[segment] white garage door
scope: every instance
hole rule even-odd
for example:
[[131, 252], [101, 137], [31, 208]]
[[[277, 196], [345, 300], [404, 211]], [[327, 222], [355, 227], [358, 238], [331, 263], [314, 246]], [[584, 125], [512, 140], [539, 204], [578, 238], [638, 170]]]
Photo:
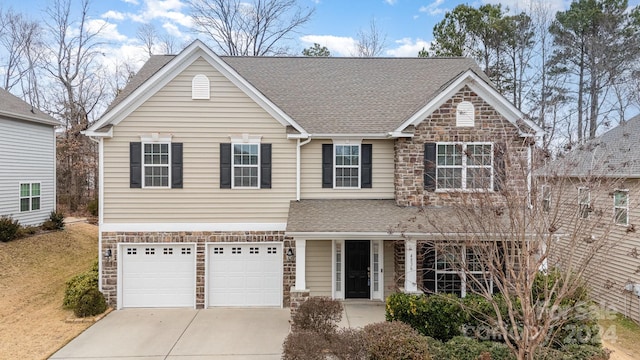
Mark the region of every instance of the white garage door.
[[186, 244], [145, 244], [141, 245], [121, 245], [122, 263], [122, 307], [193, 307], [195, 303], [195, 252], [194, 245]]
[[282, 303], [282, 244], [247, 243], [239, 244], [210, 244], [208, 252], [208, 300], [209, 306], [275, 306], [280, 307]]

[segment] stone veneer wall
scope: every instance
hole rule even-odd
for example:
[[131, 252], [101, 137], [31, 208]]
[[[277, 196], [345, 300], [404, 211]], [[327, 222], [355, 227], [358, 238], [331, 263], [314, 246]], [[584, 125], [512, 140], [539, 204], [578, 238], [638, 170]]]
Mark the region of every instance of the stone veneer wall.
[[103, 252], [110, 248], [113, 255], [110, 261], [103, 260], [102, 279], [102, 290], [108, 303], [115, 308], [117, 301], [117, 285], [118, 243], [196, 243], [196, 308], [205, 308], [205, 248], [207, 243], [226, 242], [283, 242], [283, 304], [288, 307], [290, 300], [290, 288], [295, 285], [295, 259], [288, 260], [286, 254], [287, 248], [295, 248], [295, 241], [285, 237], [283, 231], [243, 231], [225, 232], [216, 231], [212, 232], [102, 232], [102, 242]]
[[[417, 126], [413, 138], [402, 138], [395, 141], [395, 198], [398, 206], [417, 206], [444, 205], [455, 203], [460, 192], [425, 192], [424, 187], [424, 144], [430, 142], [492, 142], [501, 141], [505, 143], [508, 156], [505, 160], [508, 182], [508, 186], [526, 186], [525, 173], [527, 154], [526, 140], [519, 136], [518, 129], [501, 115], [490, 105], [468, 87], [465, 86]], [[475, 127], [456, 127], [456, 106], [463, 101], [469, 101], [474, 105], [475, 115]]]

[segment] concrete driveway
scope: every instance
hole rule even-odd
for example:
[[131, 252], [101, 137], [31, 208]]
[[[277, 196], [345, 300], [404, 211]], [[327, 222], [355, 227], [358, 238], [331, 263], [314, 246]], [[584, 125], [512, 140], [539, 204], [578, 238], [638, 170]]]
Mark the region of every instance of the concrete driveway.
[[201, 310], [189, 309], [126, 309], [112, 312], [103, 319], [95, 324], [53, 355], [50, 359], [142, 359], [146, 360], [167, 359], [188, 359], [192, 360], [209, 359], [281, 359], [282, 343], [289, 331], [289, 308], [279, 309], [258, 308], [252, 309], [214, 308]]
[[[290, 312], [288, 308], [281, 309], [265, 308], [213, 308], [204, 310], [186, 309], [127, 309], [114, 311], [92, 326], [53, 355], [50, 359], [107, 359], [130, 360], [182, 359], [197, 360], [209, 359], [226, 360], [250, 359], [261, 360], [281, 359], [283, 339], [289, 334]], [[367, 301], [345, 301], [343, 315], [339, 327], [362, 327], [370, 323], [384, 321], [384, 303]]]

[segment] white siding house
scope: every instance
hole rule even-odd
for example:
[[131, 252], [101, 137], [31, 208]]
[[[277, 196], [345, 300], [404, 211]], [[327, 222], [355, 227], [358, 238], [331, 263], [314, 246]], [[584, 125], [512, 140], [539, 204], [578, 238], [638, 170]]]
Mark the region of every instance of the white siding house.
[[51, 211], [55, 210], [56, 202], [55, 176], [56, 178], [55, 126], [59, 124], [56, 120], [6, 91], [0, 88], [0, 216], [8, 216], [19, 221], [21, 225], [38, 225], [48, 219]]

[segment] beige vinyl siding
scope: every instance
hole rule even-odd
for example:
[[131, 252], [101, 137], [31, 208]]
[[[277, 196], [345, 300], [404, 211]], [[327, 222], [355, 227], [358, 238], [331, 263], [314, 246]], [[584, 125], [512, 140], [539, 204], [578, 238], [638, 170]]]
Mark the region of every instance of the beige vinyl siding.
[[[104, 140], [104, 223], [143, 223], [160, 222], [185, 223], [285, 223], [287, 218], [289, 201], [296, 198], [296, 142], [286, 139], [285, 128], [232, 83], [202, 59], [198, 59], [114, 128], [113, 138]], [[140, 142], [140, 135], [152, 133], [173, 134], [172, 142], [183, 143], [183, 189], [129, 189], [129, 142]], [[244, 133], [262, 136], [261, 143], [272, 143], [272, 189], [220, 189], [219, 178], [220, 160], [219, 155], [220, 143], [230, 143], [229, 135], [240, 135]], [[205, 74], [211, 82], [211, 100], [193, 100], [191, 92], [192, 78], [198, 74]]]
[[[638, 297], [624, 290], [625, 285], [629, 283], [640, 284], [640, 258], [637, 254], [640, 250], [640, 180], [629, 180], [615, 184], [608, 180], [604, 180], [597, 185], [592, 185], [591, 196], [591, 203], [595, 212], [602, 211], [604, 216], [597, 226], [586, 226], [593, 229], [592, 234], [585, 234], [580, 239], [592, 235], [597, 239], [607, 237], [606, 245], [589, 264], [587, 271], [586, 278], [590, 287], [590, 295], [602, 305], [631, 317], [636, 321], [640, 321], [640, 301]], [[571, 179], [562, 184], [551, 184], [552, 198], [551, 211], [555, 210], [560, 203], [560, 221], [565, 221], [572, 216], [577, 218], [578, 206], [578, 187], [583, 185], [578, 179]], [[629, 189], [629, 223], [634, 225], [635, 231], [627, 231], [628, 226], [615, 224], [613, 219], [614, 215], [614, 207], [613, 192], [617, 189]], [[585, 219], [589, 224], [596, 217], [590, 214], [590, 219]], [[567, 229], [567, 236], [575, 232]]]
[[395, 283], [394, 255], [395, 241], [384, 241], [384, 259], [383, 270], [384, 288], [384, 292], [383, 296], [385, 298], [394, 293], [396, 288]]
[[362, 144], [372, 144], [372, 188], [362, 189], [340, 189], [322, 188], [322, 144], [334, 144], [329, 140], [312, 140], [311, 142], [301, 147], [301, 199], [394, 199], [394, 144], [393, 140], [364, 140]]
[[310, 291], [310, 296], [332, 296], [332, 273], [332, 240], [308, 240], [306, 243], [306, 283], [307, 287]]

